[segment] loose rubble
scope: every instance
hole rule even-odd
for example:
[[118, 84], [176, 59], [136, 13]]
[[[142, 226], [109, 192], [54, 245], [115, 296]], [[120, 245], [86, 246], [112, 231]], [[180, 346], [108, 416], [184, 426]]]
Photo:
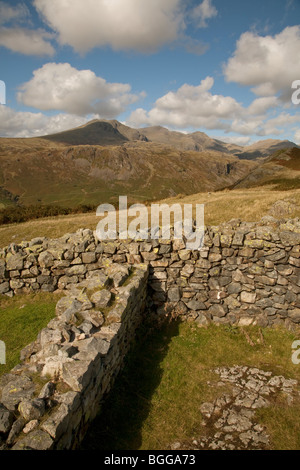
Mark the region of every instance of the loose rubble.
[[212, 402], [206, 402], [201, 405], [199, 410], [202, 417], [202, 424], [204, 432], [204, 437], [192, 439], [191, 443], [172, 443], [171, 449], [210, 450], [262, 450], [270, 448], [270, 437], [262, 425], [257, 421], [255, 411], [260, 408], [268, 407], [271, 403], [280, 393], [284, 394], [288, 404], [292, 404], [295, 396], [299, 397], [299, 386], [298, 381], [275, 375], [271, 372], [245, 366], [236, 366], [232, 367], [219, 367], [213, 371], [221, 377], [216, 387], [220, 387], [230, 384], [231, 390], [223, 394]]

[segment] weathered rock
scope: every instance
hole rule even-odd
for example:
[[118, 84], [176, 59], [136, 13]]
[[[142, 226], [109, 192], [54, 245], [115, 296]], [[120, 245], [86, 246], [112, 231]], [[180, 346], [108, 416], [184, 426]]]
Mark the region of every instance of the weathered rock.
[[106, 290], [101, 290], [97, 292], [96, 292], [91, 296], [91, 300], [95, 305], [95, 307], [100, 309], [105, 308], [108, 306], [111, 300], [112, 296], [110, 291]]
[[51, 450], [53, 447], [53, 441], [49, 434], [43, 431], [38, 429], [31, 432], [24, 438], [19, 440], [12, 448], [12, 450]]
[[245, 291], [244, 291], [242, 292], [241, 293], [241, 301], [247, 303], [254, 304], [256, 299], [256, 293], [249, 292]]
[[7, 445], [9, 446], [13, 445], [16, 441], [17, 438], [24, 427], [26, 423], [25, 424], [25, 420], [21, 417], [18, 417], [14, 422], [9, 433], [8, 437], [6, 441]]
[[2, 389], [1, 401], [6, 408], [11, 411], [15, 411], [19, 403], [23, 400], [27, 399], [31, 399], [35, 391], [35, 386], [30, 378], [24, 375], [20, 376], [15, 376], [8, 381], [8, 382]]
[[18, 254], [13, 255], [9, 256], [8, 255], [6, 262], [6, 266], [8, 271], [18, 270], [22, 270], [24, 266], [24, 257]]
[[54, 262], [54, 256], [48, 251], [47, 251], [40, 253], [40, 254], [38, 258], [38, 262], [41, 267], [47, 268], [53, 266]]
[[197, 311], [200, 310], [206, 310], [207, 307], [206, 306], [204, 303], [193, 299], [194, 300], [192, 300], [186, 304], [188, 308], [188, 309]]
[[180, 288], [178, 287], [173, 287], [168, 290], [168, 300], [172, 302], [179, 302], [181, 297], [180, 290]]
[[53, 439], [58, 440], [67, 429], [69, 421], [69, 408], [66, 404], [62, 403], [56, 411], [41, 425], [41, 428], [49, 434]]
[[208, 310], [209, 314], [214, 317], [218, 317], [220, 318], [225, 317], [227, 312], [228, 312], [228, 307], [225, 305], [221, 305], [215, 304], [217, 305], [212, 305]]
[[14, 416], [13, 413], [0, 403], [0, 435], [3, 434], [8, 434], [12, 426], [14, 420]]
[[23, 400], [19, 403], [18, 410], [25, 421], [29, 421], [38, 419], [42, 417], [45, 412], [45, 403], [43, 399], [37, 398], [39, 399], [29, 400], [27, 399]]
[[27, 434], [31, 432], [38, 427], [39, 423], [40, 422], [36, 419], [30, 421], [24, 426], [23, 431], [24, 434]]
[[42, 388], [38, 396], [39, 399], [49, 399], [53, 394], [55, 390], [55, 384], [52, 382], [47, 382]]
[[57, 344], [61, 343], [63, 338], [62, 337], [61, 331], [57, 329], [54, 330], [49, 328], [43, 328], [39, 334], [39, 335], [38, 339], [40, 343], [42, 348], [50, 343]]

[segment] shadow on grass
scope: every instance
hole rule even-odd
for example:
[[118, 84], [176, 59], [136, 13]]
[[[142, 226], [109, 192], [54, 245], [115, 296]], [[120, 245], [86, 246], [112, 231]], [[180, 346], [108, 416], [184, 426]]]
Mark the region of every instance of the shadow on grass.
[[161, 364], [168, 351], [171, 339], [179, 334], [179, 324], [177, 320], [165, 325], [159, 329], [147, 330], [143, 327], [138, 331], [136, 340], [127, 357], [123, 371], [119, 375], [111, 391], [103, 404], [99, 413], [91, 425], [79, 450], [138, 450], [142, 442], [142, 430], [143, 424], [149, 413], [151, 406], [151, 399], [161, 380], [163, 372]]

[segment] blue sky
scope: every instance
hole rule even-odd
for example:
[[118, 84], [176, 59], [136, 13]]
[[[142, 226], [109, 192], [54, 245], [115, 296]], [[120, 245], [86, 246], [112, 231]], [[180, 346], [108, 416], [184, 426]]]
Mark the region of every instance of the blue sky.
[[300, 0], [253, 0], [249, 2], [238, 0], [52, 0], [0, 1], [0, 79], [6, 83], [6, 104], [0, 104], [0, 136], [17, 137], [37, 136], [72, 128], [96, 118], [115, 119], [133, 127], [158, 125], [185, 132], [201, 131], [225, 141], [247, 144], [263, 139], [288, 139], [300, 144], [300, 105], [291, 103], [293, 81], [300, 80]]

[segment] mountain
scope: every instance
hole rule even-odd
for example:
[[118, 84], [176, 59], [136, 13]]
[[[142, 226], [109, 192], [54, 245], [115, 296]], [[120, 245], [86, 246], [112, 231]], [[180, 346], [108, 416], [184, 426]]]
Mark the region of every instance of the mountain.
[[153, 127], [134, 129], [117, 121], [94, 120], [80, 127], [63, 132], [37, 138], [0, 138], [0, 207], [11, 205], [54, 204], [66, 207], [76, 207], [80, 204], [94, 205], [118, 202], [119, 195], [127, 195], [130, 202], [155, 201], [180, 194], [185, 195], [236, 187], [249, 187], [270, 182], [279, 175], [284, 181], [294, 179], [292, 184], [297, 184], [299, 155], [300, 149], [289, 141], [264, 140], [247, 147], [230, 144], [209, 137], [200, 131], [189, 134], [171, 131], [162, 127]]
[[268, 139], [260, 141], [245, 147], [234, 144], [225, 143], [220, 140], [211, 138], [207, 134], [198, 131], [188, 134], [175, 131], [171, 131], [166, 128], [160, 126], [156, 126], [134, 129], [115, 120], [93, 120], [86, 124], [77, 128], [63, 132], [42, 137], [45, 139], [54, 142], [72, 145], [100, 145], [104, 146], [115, 145], [121, 145], [126, 142], [145, 141], [162, 144], [176, 149], [180, 151], [194, 151], [201, 152], [206, 150], [234, 155], [241, 159], [256, 160], [256, 159], [265, 158], [278, 150], [287, 148], [298, 147], [295, 143], [286, 140], [284, 141]]
[[252, 169], [247, 176], [240, 181], [234, 184], [233, 188], [248, 188], [260, 186], [272, 185], [274, 189], [280, 190], [295, 189], [300, 188], [300, 148], [295, 147], [278, 151], [264, 160], [260, 165]]
[[95, 120], [74, 129], [42, 137], [45, 139], [54, 142], [59, 142], [72, 145], [100, 145], [104, 146], [109, 145], [120, 145], [126, 142], [139, 140], [143, 141], [147, 140], [145, 136], [141, 135], [138, 130], [133, 129], [118, 122], [118, 121]]
[[180, 194], [189, 194], [216, 190], [232, 185], [247, 175], [256, 163], [240, 160], [231, 154], [226, 155], [211, 151], [200, 152], [192, 151], [180, 151], [172, 147], [145, 141], [127, 141], [119, 145], [66, 145], [39, 138], [31, 139], [0, 139], [0, 180], [1, 184], [0, 203], [5, 206], [13, 201], [21, 205], [44, 204], [55, 204], [66, 207], [75, 207], [81, 204], [117, 203], [119, 195], [127, 195], [129, 200], [133, 202], [153, 201]]
[[262, 140], [243, 148], [245, 149], [241, 152], [238, 151], [234, 153], [240, 158], [245, 159], [253, 159], [264, 158], [268, 157], [278, 151], [287, 149], [292, 148], [300, 148], [296, 144], [292, 142], [287, 140], [283, 140], [265, 139], [267, 140]]
[[185, 134], [180, 132], [172, 131], [160, 126], [152, 126], [154, 127], [142, 128], [138, 130], [146, 136], [149, 141], [170, 145], [182, 151], [189, 150], [199, 151], [210, 150], [233, 154], [237, 152], [241, 151], [242, 147], [224, 143], [219, 140], [213, 139], [202, 132], [196, 132], [189, 134]]

